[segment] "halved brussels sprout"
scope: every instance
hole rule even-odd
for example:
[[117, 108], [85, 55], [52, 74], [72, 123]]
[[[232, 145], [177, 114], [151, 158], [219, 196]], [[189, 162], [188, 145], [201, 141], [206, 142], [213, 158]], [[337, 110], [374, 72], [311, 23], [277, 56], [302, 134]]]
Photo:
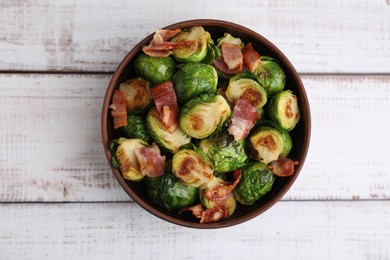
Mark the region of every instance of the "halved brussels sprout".
[[157, 117], [152, 114], [155, 109], [153, 106], [148, 112], [146, 118], [146, 127], [150, 135], [155, 142], [162, 148], [169, 152], [174, 153], [178, 150], [180, 146], [190, 143], [191, 138], [186, 135], [179, 127], [171, 134], [161, 121]]
[[206, 56], [208, 51], [207, 48], [211, 40], [211, 36], [210, 36], [209, 32], [205, 31], [202, 26], [196, 26], [185, 29], [176, 35], [171, 41], [172, 42], [192, 41], [194, 44], [189, 47], [181, 47], [173, 50], [173, 58], [179, 62], [201, 62]]
[[209, 157], [213, 164], [214, 171], [218, 173], [224, 173], [233, 171], [239, 168], [245, 164], [247, 160], [247, 156], [244, 149], [245, 140], [235, 141], [233, 137], [224, 131], [220, 134], [216, 136], [201, 140], [199, 144], [199, 148]]
[[261, 62], [254, 72], [259, 83], [264, 88], [268, 95], [273, 95], [283, 90], [285, 86], [286, 78], [285, 73], [276, 61], [270, 57], [262, 56], [261, 58]]
[[224, 123], [231, 115], [231, 109], [229, 105], [225, 99], [220, 95], [212, 95], [206, 94], [201, 96], [193, 98], [184, 105], [181, 110], [179, 123], [181, 128], [183, 132], [192, 137], [200, 139], [206, 138], [216, 131], [216, 130], [221, 128]]
[[300, 118], [300, 110], [299, 112], [297, 97], [293, 94], [291, 90], [287, 90], [279, 93], [274, 96], [271, 100], [269, 104], [268, 110], [270, 118], [280, 127], [287, 131], [291, 131], [295, 127], [298, 122]]
[[124, 91], [126, 94], [126, 109], [128, 113], [133, 113], [142, 112], [146, 110], [150, 105], [152, 100], [152, 96], [150, 90], [150, 83], [142, 78], [138, 77], [138, 78], [131, 79], [124, 82], [119, 85], [119, 89]]
[[155, 57], [149, 56], [145, 54], [141, 54], [134, 60], [134, 69], [136, 74], [141, 77], [147, 80], [154, 86], [172, 79], [176, 69], [176, 64], [172, 58], [168, 57]]
[[229, 84], [226, 90], [226, 96], [230, 102], [235, 103], [239, 99], [245, 99], [255, 107], [257, 111], [261, 111], [261, 108], [266, 104], [267, 100], [267, 95], [264, 89], [254, 80], [247, 78], [238, 78], [234, 77], [230, 79]]
[[194, 187], [185, 184], [181, 182], [170, 172], [165, 172], [164, 176], [156, 177], [147, 177], [146, 180], [147, 194], [152, 201], [159, 206], [164, 208], [169, 211], [176, 209], [180, 209], [189, 206], [194, 203], [197, 198], [198, 193], [198, 189]]
[[178, 65], [178, 70], [173, 77], [173, 83], [178, 102], [183, 104], [192, 98], [206, 93], [216, 93], [217, 90], [218, 76], [215, 68], [209, 65], [198, 63], [187, 63]]
[[250, 205], [257, 201], [264, 195], [270, 191], [273, 185], [275, 179], [274, 175], [270, 169], [268, 169], [267, 164], [258, 162], [253, 162], [248, 164], [242, 168], [242, 175], [240, 180], [238, 184], [234, 189], [233, 193], [238, 202], [245, 205]]
[[232, 34], [226, 33], [225, 33], [223, 37], [219, 38], [217, 41], [217, 47], [220, 47], [223, 43], [227, 43], [240, 46], [242, 49], [244, 46], [244, 44], [240, 38], [236, 38], [231, 35]]
[[220, 178], [215, 177], [205, 185], [201, 186], [199, 189], [199, 197], [202, 204], [205, 208], [210, 209], [216, 209], [220, 208], [227, 209], [228, 213], [226, 217], [231, 216], [234, 212], [236, 208], [236, 200], [229, 186], [226, 185], [224, 180]]
[[148, 142], [150, 141], [150, 137], [146, 129], [145, 122], [144, 118], [142, 116], [130, 114], [127, 117], [127, 122], [128, 122], [127, 126], [121, 127], [117, 129], [118, 134], [123, 137], [128, 138], [136, 138]]
[[145, 176], [141, 172], [139, 166], [136, 156], [134, 151], [139, 148], [148, 147], [148, 145], [145, 141], [138, 139], [132, 139], [120, 138], [115, 141], [118, 145], [116, 149], [115, 156], [118, 163], [119, 164], [119, 168], [124, 178], [133, 181], [140, 181]]
[[278, 159], [286, 150], [284, 147], [284, 139], [281, 133], [274, 128], [267, 126], [262, 126], [257, 128], [250, 134], [249, 139], [251, 151], [250, 155], [255, 159], [266, 164], [270, 162]]
[[198, 187], [207, 183], [214, 177], [211, 163], [203, 156], [194, 150], [184, 148], [175, 153], [172, 159], [172, 170], [175, 176], [181, 180], [184, 184], [194, 187]]

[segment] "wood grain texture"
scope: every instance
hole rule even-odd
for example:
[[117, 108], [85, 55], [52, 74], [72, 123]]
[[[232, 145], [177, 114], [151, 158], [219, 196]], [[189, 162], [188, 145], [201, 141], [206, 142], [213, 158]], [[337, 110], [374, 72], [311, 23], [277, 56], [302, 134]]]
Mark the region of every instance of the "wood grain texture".
[[109, 78], [108, 76], [79, 76], [69, 75], [63, 76], [49, 75], [45, 76], [37, 75], [19, 75], [7, 74], [0, 77], [2, 84], [0, 102], [2, 125], [1, 129], [0, 174], [1, 201], [57, 201], [90, 200], [122, 200], [126, 198], [108, 168], [103, 149], [100, 132], [100, 117], [103, 98]]
[[3, 259], [157, 259], [251, 259], [259, 257], [266, 259], [385, 259], [390, 255], [390, 223], [388, 219], [390, 212], [390, 201], [352, 202], [328, 202], [280, 202], [264, 214], [243, 224], [228, 228], [216, 230], [198, 230], [180, 227], [163, 221], [149, 214], [134, 203], [64, 204], [0, 204], [1, 215], [0, 251]]
[[[100, 116], [103, 97], [110, 75], [78, 75], [0, 74], [2, 85], [0, 89], [0, 116], [1, 120], [0, 141], [0, 202], [63, 201], [128, 201], [129, 199], [119, 186], [110, 171], [102, 147], [100, 129]], [[301, 174], [292, 188], [285, 196], [284, 200], [335, 200], [364, 199], [390, 199], [390, 160], [388, 149], [390, 142], [388, 137], [390, 106], [390, 76], [304, 76], [303, 81], [310, 101], [312, 116], [312, 136], [308, 156]]]
[[299, 1], [208, 1], [204, 0], [190, 1], [168, 0], [163, 6], [159, 0], [143, 1], [113, 1], [109, 0], [57, 1], [36, 0], [22, 1], [5, 0], [0, 3], [0, 70], [50, 71], [113, 71], [126, 53], [140, 40], [160, 27], [184, 20], [204, 18], [227, 20], [243, 25], [260, 33], [281, 49], [292, 62], [299, 72], [325, 72], [390, 73], [390, 1], [381, 0], [313, 1], [309, 0]]

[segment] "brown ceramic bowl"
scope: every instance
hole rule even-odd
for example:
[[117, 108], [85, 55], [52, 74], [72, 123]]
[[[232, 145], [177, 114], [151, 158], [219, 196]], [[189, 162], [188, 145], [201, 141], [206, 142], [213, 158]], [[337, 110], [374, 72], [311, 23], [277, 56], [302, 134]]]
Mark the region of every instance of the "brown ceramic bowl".
[[242, 39], [244, 43], [252, 42], [253, 46], [261, 55], [273, 57], [278, 60], [286, 75], [286, 89], [290, 89], [294, 92], [298, 99], [298, 103], [300, 108], [301, 118], [297, 126], [290, 132], [293, 142], [293, 147], [289, 157], [300, 162], [296, 169], [294, 175], [286, 178], [277, 178], [271, 191], [254, 204], [249, 206], [240, 205], [232, 216], [217, 223], [200, 224], [199, 220], [187, 214], [179, 214], [176, 212], [169, 212], [162, 209], [157, 206], [150, 200], [146, 194], [144, 183], [133, 182], [124, 180], [120, 172], [111, 166], [111, 155], [107, 145], [109, 141], [116, 138], [113, 128], [112, 120], [108, 106], [109, 106], [114, 90], [117, 89], [120, 83], [134, 77], [133, 66], [134, 57], [141, 52], [142, 46], [146, 45], [151, 41], [153, 34], [149, 35], [134, 47], [124, 58], [113, 75], [106, 92], [103, 105], [102, 116], [102, 135], [104, 148], [107, 159], [114, 175], [127, 194], [143, 208], [156, 216], [169, 222], [188, 227], [211, 229], [232, 226], [249, 220], [263, 213], [281, 199], [284, 194], [288, 191], [298, 176], [304, 164], [309, 145], [311, 121], [308, 101], [304, 87], [298, 74], [290, 62], [281, 51], [266, 39], [257, 33], [240, 25], [224, 21], [205, 19], [200, 20], [195, 20], [185, 21], [170, 25], [164, 28], [170, 29], [191, 27], [199, 25], [204, 27], [211, 35], [214, 40], [222, 36], [226, 32]]

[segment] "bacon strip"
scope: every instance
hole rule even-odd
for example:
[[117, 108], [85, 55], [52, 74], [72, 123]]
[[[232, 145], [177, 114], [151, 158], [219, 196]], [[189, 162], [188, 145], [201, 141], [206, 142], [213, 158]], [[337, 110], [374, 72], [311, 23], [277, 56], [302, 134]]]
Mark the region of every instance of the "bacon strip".
[[141, 173], [145, 176], [154, 177], [162, 176], [164, 173], [165, 156], [161, 156], [159, 148], [156, 144], [154, 144], [150, 147], [143, 147], [135, 150], [134, 152], [139, 164]]
[[233, 183], [222, 183], [213, 188], [209, 189], [204, 195], [207, 199], [211, 200], [216, 203], [217, 207], [212, 209], [203, 209], [201, 204], [184, 208], [179, 211], [180, 214], [185, 211], [191, 211], [196, 218], [200, 218], [200, 223], [205, 223], [216, 222], [220, 220], [229, 216], [229, 209], [225, 205], [226, 200], [233, 196], [232, 192], [239, 182], [241, 178], [241, 170], [236, 170], [233, 174], [234, 179]]
[[128, 125], [127, 118], [126, 105], [126, 101], [127, 97], [125, 92], [122, 90], [115, 90], [112, 100], [112, 104], [108, 107], [112, 109], [111, 114], [112, 118], [113, 116], [114, 129], [116, 129], [123, 126], [127, 126]]
[[178, 125], [179, 109], [176, 96], [173, 85], [171, 81], [168, 81], [155, 86], [151, 89], [152, 95], [155, 105], [155, 111], [157, 112], [157, 116], [168, 130], [171, 134], [177, 129]]
[[253, 49], [252, 43], [248, 43], [242, 50], [243, 58], [244, 65], [252, 72], [256, 71], [255, 70], [259, 65], [261, 63], [260, 54]]
[[150, 42], [148, 46], [143, 46], [142, 50], [146, 54], [150, 56], [157, 57], [167, 57], [172, 53], [171, 51], [178, 48], [185, 47], [190, 47], [195, 43], [192, 41], [170, 42], [168, 41], [174, 36], [181, 31], [181, 29], [177, 29], [171, 30], [163, 29], [161, 30], [157, 30], [153, 36], [153, 38], [151, 42]]
[[207, 209], [202, 212], [202, 216], [200, 221], [201, 225], [203, 223], [207, 223], [216, 222], [220, 220], [229, 216], [229, 212], [227, 208], [223, 207], [219, 207], [221, 208], [211, 209]]
[[231, 120], [227, 129], [229, 134], [233, 135], [235, 141], [243, 140], [247, 136], [257, 120], [261, 118], [260, 117], [254, 106], [250, 102], [244, 99], [237, 100], [233, 109], [233, 115]]
[[270, 162], [269, 166], [268, 166], [274, 174], [280, 177], [286, 177], [291, 176], [294, 172], [294, 166], [298, 165], [300, 163], [289, 158], [283, 158], [285, 157], [281, 158], [280, 158], [277, 160]]
[[203, 208], [202, 204], [197, 204], [197, 205], [186, 207], [179, 210], [179, 214], [180, 214], [186, 211], [191, 211], [191, 212], [196, 218], [200, 218], [202, 217], [203, 209]]
[[227, 208], [223, 207], [219, 207], [214, 209], [203, 209], [203, 208], [202, 204], [198, 204], [193, 206], [183, 208], [183, 209], [179, 210], [179, 214], [180, 214], [186, 211], [190, 211], [196, 218], [200, 218], [200, 223], [207, 223], [216, 222], [220, 220], [229, 216], [229, 212]]
[[207, 191], [204, 195], [204, 196], [210, 200], [214, 201], [221, 205], [225, 204], [224, 203], [232, 194], [233, 189], [236, 187], [239, 182], [241, 178], [241, 170], [237, 170], [233, 173], [234, 181], [234, 182], [230, 184], [225, 183], [217, 186]]
[[227, 75], [233, 75], [238, 73], [241, 72], [240, 68], [232, 69], [230, 70], [227, 65], [224, 61], [223, 57], [222, 56], [217, 60], [216, 58], [213, 62], [214, 67], [223, 73]]
[[235, 44], [227, 43], [222, 43], [221, 48], [222, 55], [223, 59], [227, 66], [229, 70], [237, 69], [241, 71], [243, 63], [243, 56], [241, 50], [241, 46]]

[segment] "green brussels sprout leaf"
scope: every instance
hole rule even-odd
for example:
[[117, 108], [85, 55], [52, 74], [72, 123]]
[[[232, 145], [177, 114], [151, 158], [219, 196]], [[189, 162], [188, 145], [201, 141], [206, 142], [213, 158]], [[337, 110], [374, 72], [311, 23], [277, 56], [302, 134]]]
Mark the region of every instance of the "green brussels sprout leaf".
[[218, 173], [224, 173], [233, 171], [241, 167], [246, 163], [248, 158], [246, 154], [244, 149], [245, 145], [245, 140], [235, 141], [233, 137], [224, 131], [219, 135], [211, 137], [201, 140], [199, 144], [199, 148], [209, 157], [213, 164], [214, 171]]
[[128, 124], [127, 126], [121, 127], [117, 129], [118, 134], [123, 137], [128, 138], [135, 138], [143, 140], [146, 142], [150, 142], [150, 137], [146, 129], [145, 122], [144, 118], [139, 115], [128, 114], [127, 118]]
[[195, 202], [197, 198], [198, 192], [197, 188], [187, 185], [181, 182], [170, 172], [165, 172], [164, 176], [156, 177], [147, 177], [146, 180], [147, 194], [152, 201], [159, 206], [169, 211], [176, 209], [180, 209], [191, 205]]
[[187, 63], [178, 65], [178, 70], [173, 77], [173, 83], [178, 102], [181, 104], [183, 104], [192, 98], [206, 93], [216, 93], [217, 91], [218, 76], [217, 72], [213, 66], [199, 63]]
[[168, 57], [152, 57], [145, 54], [141, 54], [134, 60], [134, 69], [136, 74], [141, 77], [151, 82], [152, 86], [171, 80], [176, 70], [176, 64], [172, 58]]
[[285, 73], [279, 65], [274, 59], [264, 56], [261, 58], [261, 62], [254, 72], [259, 83], [264, 88], [268, 95], [273, 95], [283, 90], [285, 86], [286, 78]]
[[268, 169], [267, 164], [262, 163], [258, 162], [253, 162], [248, 164], [242, 168], [242, 175], [240, 180], [238, 184], [234, 189], [233, 193], [237, 201], [245, 205], [250, 205], [254, 203], [271, 190], [275, 179], [274, 175], [270, 169]]

